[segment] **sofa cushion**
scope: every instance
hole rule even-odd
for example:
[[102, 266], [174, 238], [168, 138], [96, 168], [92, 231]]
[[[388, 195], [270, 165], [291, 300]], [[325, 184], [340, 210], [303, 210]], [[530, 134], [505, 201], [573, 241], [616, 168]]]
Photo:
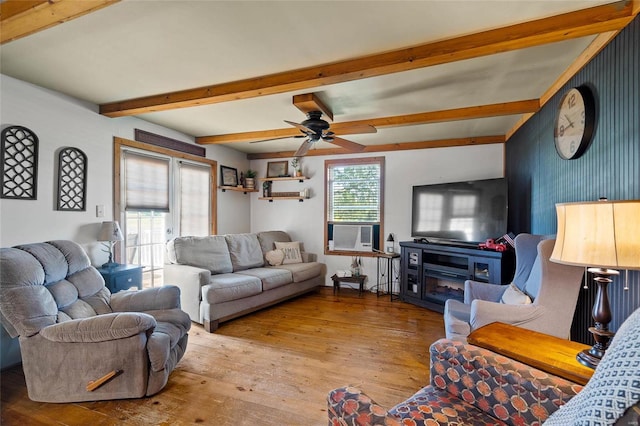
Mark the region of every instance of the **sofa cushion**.
[[278, 269], [286, 269], [292, 273], [293, 282], [300, 282], [308, 280], [322, 274], [323, 263], [315, 262], [310, 262], [306, 263], [300, 263], [284, 265], [277, 266], [271, 268]]
[[167, 249], [170, 262], [193, 266], [206, 269], [216, 274], [233, 272], [233, 268], [229, 251], [226, 240], [224, 236], [214, 236], [198, 237], [189, 236], [185, 237], [178, 237], [172, 240], [167, 243]]
[[258, 239], [256, 234], [244, 233], [246, 234], [231, 234], [225, 235], [233, 267], [234, 272], [262, 266], [264, 265], [264, 260]]
[[467, 425], [505, 425], [509, 424], [497, 419], [489, 416], [483, 411], [443, 390], [436, 389], [431, 386], [427, 386], [419, 391], [408, 399], [389, 410], [389, 414], [396, 416], [400, 419], [398, 424], [444, 424]]
[[264, 268], [254, 268], [252, 269], [239, 272], [237, 273], [252, 276], [261, 280], [262, 284], [262, 290], [265, 291], [278, 287], [289, 284], [293, 282], [292, 273], [289, 271], [284, 269]]
[[287, 264], [302, 263], [302, 257], [300, 247], [300, 242], [275, 242], [276, 249], [284, 250], [285, 257], [282, 263]]
[[257, 237], [259, 241], [261, 248], [262, 252], [266, 254], [267, 252], [276, 249], [274, 242], [290, 242], [291, 240], [290, 236], [286, 232], [282, 231], [266, 231], [257, 233]]
[[212, 275], [210, 284], [202, 287], [202, 300], [212, 304], [220, 303], [252, 296], [261, 293], [262, 289], [262, 283], [260, 279], [252, 276], [233, 273], [227, 274]]

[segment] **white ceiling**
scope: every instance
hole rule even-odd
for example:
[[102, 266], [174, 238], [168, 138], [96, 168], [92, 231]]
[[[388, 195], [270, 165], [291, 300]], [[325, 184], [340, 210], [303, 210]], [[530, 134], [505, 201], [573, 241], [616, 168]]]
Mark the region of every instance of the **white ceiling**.
[[[67, 22], [4, 44], [0, 48], [1, 73], [98, 104], [229, 82], [380, 53], [546, 17], [608, 3], [602, 0], [400, 1], [168, 1], [125, 0]], [[140, 114], [140, 118], [183, 132], [194, 137], [288, 127], [282, 120], [300, 122], [306, 118], [292, 103], [292, 95], [313, 92], [333, 110], [335, 123], [540, 98], [592, 42], [595, 35], [387, 75], [290, 92], [201, 106]], [[366, 145], [374, 145], [508, 134], [520, 118], [520, 114], [497, 117], [379, 129], [377, 134], [353, 135], [344, 138]], [[231, 148], [251, 154], [295, 150], [301, 140], [291, 138], [275, 141], [227, 144]], [[323, 142], [317, 148], [334, 147]]]

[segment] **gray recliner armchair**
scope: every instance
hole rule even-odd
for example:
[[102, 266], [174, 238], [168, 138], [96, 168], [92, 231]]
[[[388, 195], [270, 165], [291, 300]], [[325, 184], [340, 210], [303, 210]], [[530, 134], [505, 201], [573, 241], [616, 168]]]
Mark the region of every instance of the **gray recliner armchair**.
[[[142, 397], [156, 394], [166, 385], [169, 375], [185, 352], [191, 323], [187, 314], [180, 309], [180, 292], [176, 286], [168, 286], [132, 292], [121, 292], [112, 295], [105, 286], [103, 278], [91, 264], [84, 250], [74, 242], [61, 240], [0, 249], [0, 320], [11, 337], [19, 337], [23, 367], [29, 398], [35, 401], [50, 402], [68, 402]], [[111, 372], [116, 374], [94, 390], [90, 389]]]
[[[473, 330], [493, 322], [502, 322], [562, 338], [568, 338], [580, 288], [580, 283], [584, 272], [583, 268], [555, 263], [549, 260], [555, 241], [539, 235], [519, 234], [515, 239], [516, 271], [511, 285], [502, 286], [469, 280], [465, 281], [464, 303], [450, 298], [445, 304], [444, 317], [446, 337], [452, 339], [465, 339]], [[527, 304], [515, 303], [506, 298], [506, 291], [518, 293], [523, 297], [527, 296], [532, 302]]]

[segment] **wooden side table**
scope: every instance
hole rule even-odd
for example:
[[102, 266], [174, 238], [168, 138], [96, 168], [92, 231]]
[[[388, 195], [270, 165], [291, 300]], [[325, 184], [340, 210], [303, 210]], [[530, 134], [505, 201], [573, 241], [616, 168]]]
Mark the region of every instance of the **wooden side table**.
[[586, 384], [593, 374], [594, 370], [579, 363], [576, 358], [577, 353], [585, 349], [589, 350], [590, 346], [503, 323], [495, 322], [474, 330], [467, 338], [468, 343], [484, 348], [531, 366], [582, 385]]
[[338, 277], [335, 273], [331, 278], [333, 281], [333, 293], [339, 292], [340, 286], [340, 282], [357, 283], [359, 284], [359, 291], [358, 295], [361, 296], [364, 289], [364, 283], [368, 275], [360, 275], [356, 277], [355, 276], [349, 277]]
[[105, 267], [98, 268], [98, 272], [101, 274], [105, 281], [105, 284], [112, 294], [122, 290], [127, 290], [135, 286], [138, 290], [142, 289], [142, 266], [134, 265], [127, 265], [121, 264], [114, 267]]

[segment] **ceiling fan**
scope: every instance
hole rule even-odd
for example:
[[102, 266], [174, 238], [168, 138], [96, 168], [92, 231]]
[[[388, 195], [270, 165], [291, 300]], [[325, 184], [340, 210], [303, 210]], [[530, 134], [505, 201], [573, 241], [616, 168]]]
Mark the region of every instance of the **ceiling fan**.
[[[302, 132], [294, 138], [306, 138], [293, 156], [298, 157], [306, 155], [310, 148], [318, 141], [323, 141], [337, 145], [351, 151], [358, 152], [364, 150], [365, 146], [345, 139], [338, 136], [331, 130], [331, 126], [327, 121], [322, 118], [323, 113], [331, 120], [334, 118], [330, 109], [326, 107], [314, 93], [298, 95], [293, 97], [293, 104], [303, 112], [307, 114], [307, 119], [300, 123], [284, 120], [288, 124], [297, 128]], [[353, 124], [345, 126], [338, 125], [335, 131], [340, 134], [353, 134], [376, 133], [377, 129], [371, 125], [363, 124]], [[274, 138], [253, 142], [263, 142], [268, 140], [283, 139], [291, 136]]]

